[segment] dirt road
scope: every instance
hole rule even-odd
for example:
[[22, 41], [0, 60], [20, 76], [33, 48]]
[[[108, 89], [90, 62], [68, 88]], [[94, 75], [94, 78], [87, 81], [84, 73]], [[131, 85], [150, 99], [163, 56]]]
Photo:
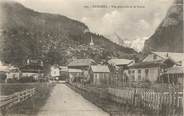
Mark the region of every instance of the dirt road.
[[42, 108], [38, 114], [38, 116], [109, 116], [109, 114], [105, 112], [101, 109], [96, 106], [85, 99], [79, 94], [75, 92], [68, 87], [64, 84], [57, 84], [53, 90], [51, 94], [51, 95], [47, 101], [47, 102], [43, 108]]

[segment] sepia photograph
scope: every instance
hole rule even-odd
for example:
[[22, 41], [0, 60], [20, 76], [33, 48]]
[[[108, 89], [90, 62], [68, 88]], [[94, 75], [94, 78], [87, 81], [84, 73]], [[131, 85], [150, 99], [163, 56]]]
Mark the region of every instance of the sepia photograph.
[[183, 0], [0, 0], [0, 116], [183, 116], [184, 104], [183, 88], [184, 82], [184, 33]]

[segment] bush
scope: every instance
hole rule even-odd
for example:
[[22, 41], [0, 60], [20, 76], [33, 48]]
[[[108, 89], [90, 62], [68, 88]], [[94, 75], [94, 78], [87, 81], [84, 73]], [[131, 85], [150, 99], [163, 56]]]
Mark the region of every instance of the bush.
[[9, 78], [8, 80], [7, 78], [7, 83], [17, 83], [18, 81], [18, 79], [14, 78]]
[[26, 83], [35, 82], [37, 81], [33, 78], [35, 77], [29, 76], [31, 77], [23, 77], [18, 80], [20, 83]]
[[35, 77], [23, 77], [18, 80], [17, 78], [13, 78], [7, 79], [7, 83], [28, 83], [35, 82], [37, 81], [33, 78]]

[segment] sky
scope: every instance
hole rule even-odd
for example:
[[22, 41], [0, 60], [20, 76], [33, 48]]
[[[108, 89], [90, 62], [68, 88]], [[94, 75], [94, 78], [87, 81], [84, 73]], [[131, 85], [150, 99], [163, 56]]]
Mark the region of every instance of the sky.
[[[113, 41], [118, 43], [121, 38], [125, 44], [140, 51], [142, 48], [145, 40], [149, 38], [154, 32], [165, 16], [169, 7], [172, 4], [173, 0], [14, 0], [21, 3], [25, 6], [40, 12], [46, 12], [59, 14], [64, 15], [70, 18], [78, 20], [85, 23], [89, 28], [92, 32], [104, 35]], [[125, 6], [141, 6], [144, 8], [124, 8]], [[105, 5], [107, 8], [91, 7], [95, 5]], [[108, 6], [119, 6], [124, 7], [122, 8], [113, 8]], [[119, 40], [118, 37], [116, 37], [119, 36]]]

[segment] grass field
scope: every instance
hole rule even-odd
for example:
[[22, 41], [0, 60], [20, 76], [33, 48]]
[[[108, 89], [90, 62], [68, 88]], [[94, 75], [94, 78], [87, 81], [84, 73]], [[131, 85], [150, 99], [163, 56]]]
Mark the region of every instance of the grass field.
[[0, 94], [3, 95], [9, 95], [14, 93], [17, 92], [27, 89], [35, 87], [38, 87], [39, 83], [1, 83], [0, 86]]
[[52, 90], [54, 86], [54, 84], [48, 83], [18, 83], [15, 83], [11, 84], [2, 84], [0, 85], [1, 89], [1, 95], [9, 95], [14, 93], [15, 92], [21, 91], [26, 89], [29, 88], [36, 88], [36, 93], [33, 97], [22, 103], [15, 106], [14, 106], [7, 111], [6, 110], [7, 115], [15, 114], [20, 115], [36, 115], [40, 109], [45, 104], [48, 97], [49, 97]]

